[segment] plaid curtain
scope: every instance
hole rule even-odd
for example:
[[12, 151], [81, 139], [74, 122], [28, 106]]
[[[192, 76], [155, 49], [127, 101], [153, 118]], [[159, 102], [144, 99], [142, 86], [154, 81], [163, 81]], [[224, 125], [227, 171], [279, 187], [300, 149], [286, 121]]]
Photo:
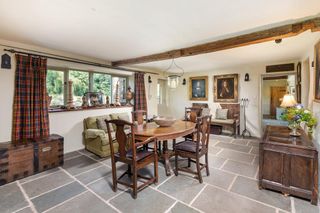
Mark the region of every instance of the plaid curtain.
[[147, 106], [146, 95], [144, 79], [144, 73], [138, 73], [138, 72], [134, 74], [135, 83], [134, 98], [134, 110], [143, 110], [147, 111]]
[[47, 59], [37, 57], [20, 55], [17, 53], [16, 58], [15, 85], [13, 109], [13, 118], [12, 139], [13, 141], [33, 138], [49, 135], [49, 121], [47, 99], [46, 83], [47, 65]]

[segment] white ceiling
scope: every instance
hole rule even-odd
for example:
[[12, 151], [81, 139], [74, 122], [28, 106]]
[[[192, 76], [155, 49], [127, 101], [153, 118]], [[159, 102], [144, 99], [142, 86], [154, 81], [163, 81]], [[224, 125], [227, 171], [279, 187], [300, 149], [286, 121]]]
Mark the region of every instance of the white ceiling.
[[[69, 52], [105, 60], [111, 61], [141, 56], [189, 46], [215, 40], [224, 37], [259, 28], [290, 21], [291, 20], [320, 14], [320, 0], [227, 0], [223, 1], [219, 0], [141, 0], [137, 1], [129, 0], [42, 0], [0, 0], [0, 38]], [[277, 46], [272, 42], [203, 55], [179, 59], [183, 66], [187, 66], [187, 71], [234, 65], [238, 63], [253, 63], [268, 60], [297, 58], [306, 45], [310, 45], [310, 39], [319, 38], [319, 33], [315, 34], [306, 33], [300, 37], [287, 39], [281, 44]], [[162, 68], [163, 62], [143, 65], [153, 68]], [[169, 62], [164, 62], [167, 67]]]

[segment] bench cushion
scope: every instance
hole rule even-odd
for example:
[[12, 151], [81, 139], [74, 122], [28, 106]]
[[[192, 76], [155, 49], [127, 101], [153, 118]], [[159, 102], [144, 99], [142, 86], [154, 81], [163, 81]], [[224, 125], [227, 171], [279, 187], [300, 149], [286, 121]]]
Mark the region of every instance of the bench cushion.
[[223, 124], [232, 124], [236, 121], [233, 119], [228, 119], [224, 120], [220, 119], [212, 119], [211, 123], [214, 124], [218, 124], [216, 123]]
[[226, 120], [227, 118], [228, 113], [228, 109], [216, 109], [216, 114], [215, 118], [218, 119]]

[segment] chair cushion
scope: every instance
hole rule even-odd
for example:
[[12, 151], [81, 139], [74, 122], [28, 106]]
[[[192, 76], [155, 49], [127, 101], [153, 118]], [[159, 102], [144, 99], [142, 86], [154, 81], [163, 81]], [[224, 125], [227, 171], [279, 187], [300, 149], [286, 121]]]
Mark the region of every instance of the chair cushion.
[[[147, 157], [152, 155], [153, 153], [152, 151], [142, 150], [137, 150], [136, 155], [136, 160], [139, 161]], [[127, 153], [126, 158], [132, 159], [133, 155], [132, 150], [129, 150]], [[116, 155], [115, 156], [119, 158], [120, 156], [119, 152], [114, 154]]]
[[212, 119], [211, 123], [213, 124], [217, 123], [224, 124], [232, 124], [236, 121], [233, 119], [228, 119], [224, 120], [220, 119]]
[[216, 109], [216, 114], [215, 119], [219, 119], [226, 120], [227, 119], [228, 109]]
[[[179, 143], [175, 146], [175, 150], [177, 150], [189, 152], [195, 153], [196, 151], [196, 144], [197, 146], [196, 142], [190, 141], [186, 141]], [[199, 152], [201, 149], [201, 145], [199, 148]]]

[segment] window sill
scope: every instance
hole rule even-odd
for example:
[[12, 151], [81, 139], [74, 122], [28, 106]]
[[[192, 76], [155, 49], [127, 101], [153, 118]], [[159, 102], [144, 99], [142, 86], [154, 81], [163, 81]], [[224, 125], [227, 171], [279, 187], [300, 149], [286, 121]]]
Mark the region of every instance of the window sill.
[[98, 106], [96, 107], [89, 107], [83, 108], [81, 107], [73, 109], [49, 109], [49, 113], [66, 112], [82, 111], [91, 110], [106, 109], [123, 108], [131, 108], [134, 106], [108, 106], [110, 107], [102, 106]]

